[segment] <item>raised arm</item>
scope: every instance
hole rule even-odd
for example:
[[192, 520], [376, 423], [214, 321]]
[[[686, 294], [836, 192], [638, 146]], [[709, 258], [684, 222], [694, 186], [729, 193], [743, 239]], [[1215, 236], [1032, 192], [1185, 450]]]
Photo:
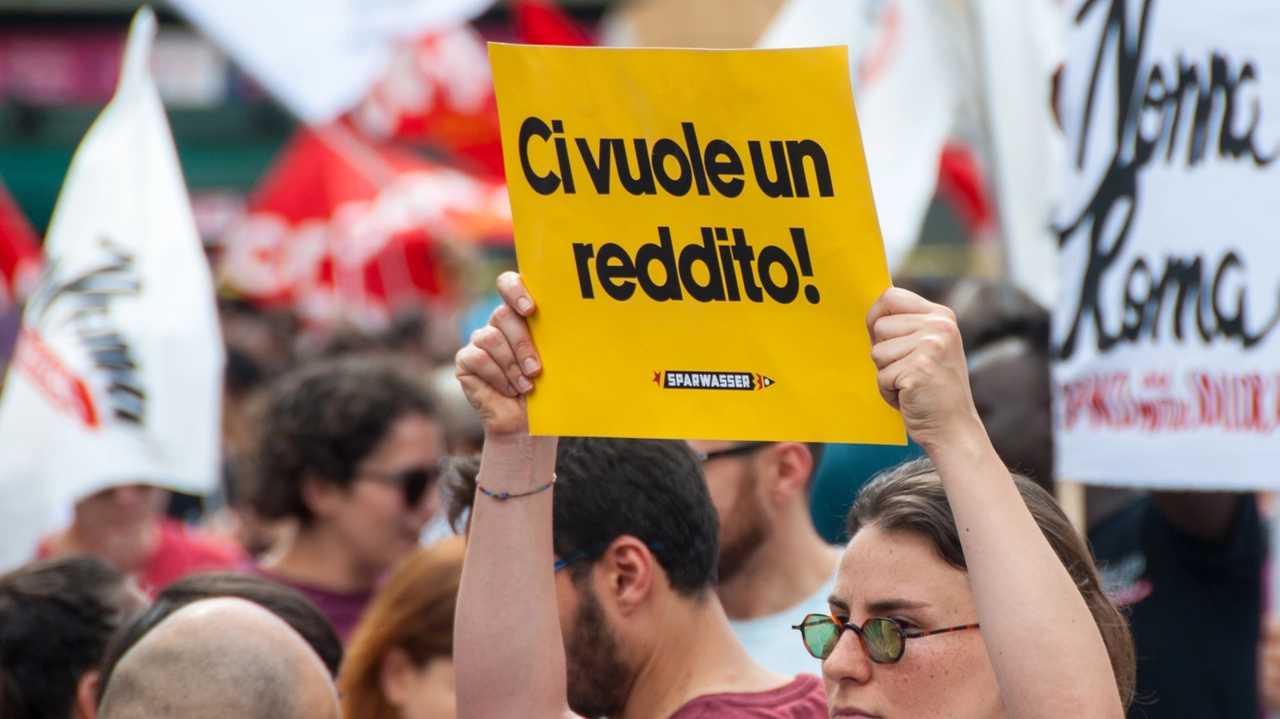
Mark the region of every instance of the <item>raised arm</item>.
[[1124, 715], [1114, 674], [1102, 636], [1081, 594], [1036, 523], [989, 440], [972, 402], [960, 335], [951, 310], [897, 288], [887, 290], [873, 306], [867, 319], [882, 396], [902, 413], [910, 435], [930, 454], [943, 484], [958, 528], [983, 636], [1009, 717], [1016, 719], [1057, 719], [1064, 716], [1118, 719]]
[[471, 343], [457, 354], [457, 376], [485, 426], [485, 443], [478, 483], [490, 492], [526, 496], [498, 499], [478, 493], [473, 509], [455, 624], [454, 654], [458, 719], [506, 719], [510, 717], [553, 719], [573, 716], [567, 702], [565, 654], [559, 620], [553, 571], [552, 524], [552, 488], [532, 494], [552, 480], [555, 465], [556, 439], [529, 436], [525, 396], [542, 368], [524, 319], [536, 310], [518, 275], [506, 273], [499, 278], [499, 290], [506, 302], [493, 313], [489, 326], [473, 334]]

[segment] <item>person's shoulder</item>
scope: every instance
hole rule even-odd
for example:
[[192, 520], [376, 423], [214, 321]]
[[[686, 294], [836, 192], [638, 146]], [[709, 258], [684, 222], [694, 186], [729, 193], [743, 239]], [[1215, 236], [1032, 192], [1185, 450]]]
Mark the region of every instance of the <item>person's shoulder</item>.
[[173, 519], [166, 518], [161, 521], [161, 547], [163, 551], [181, 555], [189, 564], [205, 569], [234, 569], [248, 559], [243, 549], [231, 541], [212, 536], [198, 529], [191, 528]]
[[828, 715], [827, 701], [821, 680], [814, 675], [800, 674], [792, 681], [780, 687], [762, 692], [717, 694], [700, 697], [689, 702], [669, 719], [825, 719]]

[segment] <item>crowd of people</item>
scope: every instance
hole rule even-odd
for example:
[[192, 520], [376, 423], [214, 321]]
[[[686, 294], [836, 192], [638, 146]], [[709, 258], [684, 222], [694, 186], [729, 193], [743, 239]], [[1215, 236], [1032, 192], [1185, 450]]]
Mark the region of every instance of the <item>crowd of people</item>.
[[[902, 414], [913, 444], [878, 467], [838, 446], [786, 441], [670, 441], [529, 436], [525, 402], [544, 369], [526, 322], [539, 308], [517, 274], [498, 278], [503, 302], [446, 371], [439, 365], [453, 350], [388, 336], [343, 335], [295, 364], [293, 326], [235, 303], [222, 308], [229, 357], [224, 417], [225, 489], [202, 507], [154, 486], [126, 484], [86, 497], [27, 565], [0, 576], [0, 717], [17, 719], [172, 717], [320, 717], [430, 719], [498, 717], [788, 717], [1222, 717], [1251, 719], [1280, 700], [1280, 642], [1267, 642], [1262, 619], [1263, 530], [1257, 501], [1249, 494], [1096, 491], [1090, 495], [1086, 542], [1054, 501], [1047, 312], [1008, 284], [965, 281], [937, 303], [905, 289], [888, 289], [866, 317], [830, 331], [870, 333], [881, 396]], [[815, 484], [824, 475], [841, 484], [843, 500], [817, 499]], [[829, 537], [820, 520], [834, 512], [843, 517], [841, 537]]]

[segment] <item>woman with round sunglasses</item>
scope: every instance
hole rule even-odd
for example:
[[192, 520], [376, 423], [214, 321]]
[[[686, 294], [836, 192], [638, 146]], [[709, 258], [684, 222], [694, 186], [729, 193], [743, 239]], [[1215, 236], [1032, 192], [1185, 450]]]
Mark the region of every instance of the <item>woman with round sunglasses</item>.
[[423, 384], [391, 357], [368, 355], [324, 360], [302, 367], [275, 383], [264, 400], [249, 469], [251, 483], [249, 498], [257, 510], [268, 518], [294, 520], [297, 530], [265, 555], [253, 571], [299, 590], [321, 608], [345, 642], [392, 564], [416, 550], [423, 527], [438, 510], [436, 482], [445, 448], [444, 432], [433, 399]]
[[[931, 463], [906, 466], [868, 486], [850, 518], [851, 539], [842, 558], [830, 603], [832, 616], [810, 615], [798, 625], [809, 650], [821, 658], [830, 716], [846, 719], [911, 719], [922, 717], [1045, 719], [1067, 716], [1120, 719], [1133, 695], [1133, 649], [1122, 617], [1105, 601], [1091, 557], [1047, 495], [1012, 477], [995, 453], [972, 403], [959, 333], [951, 310], [897, 288], [886, 291], [874, 304], [866, 319], [881, 396], [901, 413], [910, 435], [929, 455]], [[524, 320], [537, 309], [517, 274], [501, 276], [498, 287], [510, 310], [496, 313], [491, 332], [458, 355], [459, 377], [487, 426], [517, 426], [524, 411], [523, 402], [542, 366]], [[494, 680], [522, 667], [500, 665], [502, 655], [469, 653], [458, 665], [460, 719], [480, 719], [463, 711]], [[570, 716], [560, 697], [564, 687], [525, 686], [529, 704], [547, 709], [538, 716]]]
[[850, 538], [840, 565], [827, 616], [809, 615], [797, 626], [807, 649], [822, 660], [824, 678], [832, 717], [1059, 717], [1063, 716], [1122, 717], [1133, 695], [1133, 647], [1124, 619], [1105, 597], [1090, 553], [1050, 496], [1029, 480], [1011, 475], [994, 452], [972, 402], [960, 337], [952, 312], [904, 290], [890, 288], [873, 306], [867, 318], [881, 396], [901, 412], [910, 436], [924, 448], [929, 457], [889, 471], [863, 489], [847, 520]]

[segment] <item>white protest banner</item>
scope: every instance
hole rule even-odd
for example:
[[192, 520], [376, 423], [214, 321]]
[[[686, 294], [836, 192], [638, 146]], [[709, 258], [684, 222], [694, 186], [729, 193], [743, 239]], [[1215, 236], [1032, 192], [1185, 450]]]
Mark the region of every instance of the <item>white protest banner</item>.
[[146, 483], [205, 494], [216, 486], [223, 355], [212, 283], [164, 111], [147, 65], [156, 26], [154, 14], [144, 6], [133, 23], [117, 93], [86, 136], [72, 161], [44, 246], [46, 273], [26, 304], [21, 333], [0, 406], [0, 570], [30, 559], [40, 535], [69, 504], [97, 490], [125, 483]]
[[1280, 487], [1280, 242], [1275, 237], [1280, 218], [1280, 48], [1280, 4], [1237, 0], [1076, 0], [1070, 4], [1069, 57], [1063, 77], [1061, 103], [1070, 169], [1059, 221], [1062, 294], [1054, 315], [1056, 432], [1059, 476], [1096, 483], [1176, 488], [1252, 489]]
[[259, 81], [298, 118], [312, 125], [324, 124], [356, 106], [389, 67], [397, 40], [412, 40], [434, 29], [450, 28], [466, 22], [489, 7], [494, 0], [171, 0], [172, 5]]

